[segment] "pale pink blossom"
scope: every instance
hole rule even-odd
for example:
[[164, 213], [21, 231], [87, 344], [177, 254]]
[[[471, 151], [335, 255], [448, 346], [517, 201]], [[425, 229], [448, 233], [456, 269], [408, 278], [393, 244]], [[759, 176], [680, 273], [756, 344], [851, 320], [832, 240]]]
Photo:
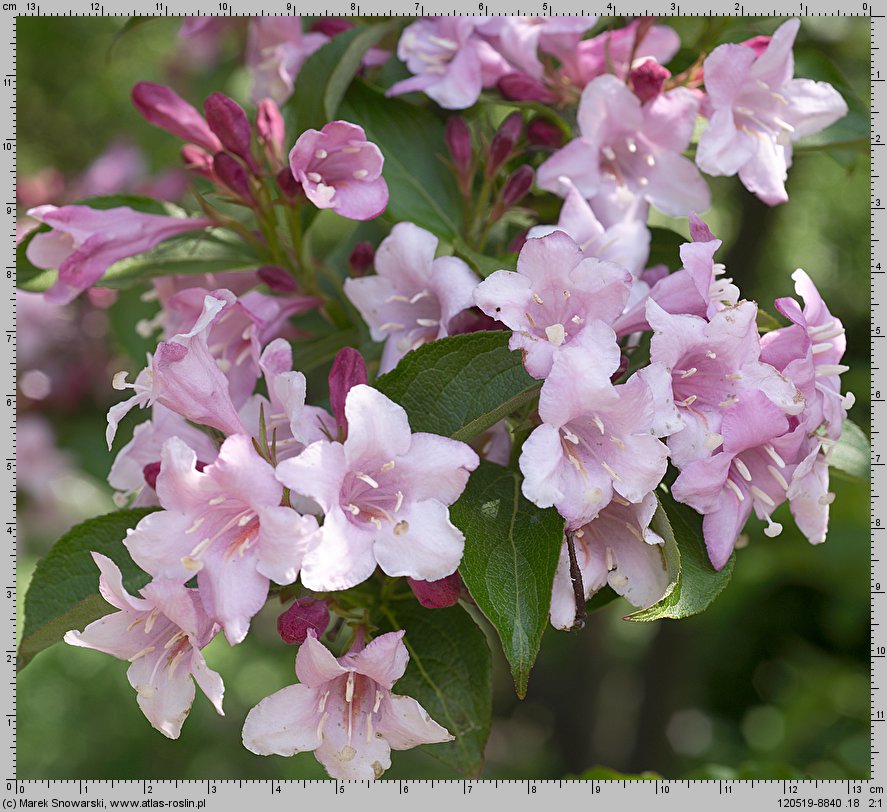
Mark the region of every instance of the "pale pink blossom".
[[324, 524], [302, 562], [302, 583], [312, 591], [345, 590], [369, 578], [378, 564], [387, 575], [439, 580], [455, 571], [462, 557], [465, 536], [450, 521], [448, 507], [462, 494], [470, 473], [480, 462], [475, 452], [464, 443], [428, 433], [412, 433], [405, 410], [372, 387], [356, 384], [348, 393], [344, 407], [349, 429], [344, 443], [321, 441], [310, 444], [298, 457], [281, 462], [276, 469], [279, 480], [290, 489], [316, 501], [325, 513]]
[[661, 94], [644, 104], [614, 75], [605, 75], [591, 81], [582, 93], [578, 113], [579, 136], [544, 162], [537, 172], [537, 183], [542, 188], [564, 196], [568, 191], [559, 183], [562, 176], [568, 177], [587, 200], [601, 194], [642, 198], [664, 213], [684, 217], [692, 210], [705, 210], [709, 205], [708, 187], [695, 165], [680, 153], [690, 144], [699, 104], [693, 94], [685, 88], [677, 88]]
[[160, 462], [162, 448], [167, 439], [174, 436], [186, 443], [196, 452], [198, 461], [207, 464], [215, 460], [218, 450], [208, 435], [190, 424], [182, 417], [156, 402], [152, 408], [152, 418], [135, 426], [131, 440], [118, 452], [108, 476], [108, 483], [116, 490], [115, 501], [122, 503], [134, 496], [132, 507], [150, 506], [159, 504], [153, 487], [146, 487], [145, 467]]
[[266, 602], [270, 580], [285, 585], [296, 581], [305, 549], [318, 524], [315, 519], [280, 504], [284, 491], [274, 475], [274, 468], [259, 456], [247, 435], [235, 435], [225, 440], [215, 461], [200, 472], [195, 451], [177, 438], [168, 439], [163, 448], [156, 491], [163, 510], [147, 515], [124, 541], [135, 562], [152, 576], [187, 581], [196, 574], [201, 599], [209, 616], [222, 626], [231, 645], [241, 642], [248, 631], [250, 620]]
[[121, 372], [114, 376], [114, 389], [132, 389], [135, 393], [132, 397], [111, 407], [108, 413], [107, 444], [111, 447], [119, 422], [135, 406], [143, 408], [157, 402], [193, 422], [219, 429], [227, 434], [243, 433], [244, 429], [230, 396], [228, 380], [209, 350], [207, 337], [215, 319], [227, 304], [225, 300], [207, 294], [200, 317], [189, 332], [176, 335], [169, 341], [160, 342], [153, 356], [149, 356], [147, 367], [141, 371], [132, 385], [125, 382], [126, 372]]
[[321, 209], [332, 208], [339, 214], [352, 220], [369, 220], [385, 211], [389, 197], [388, 187], [382, 173], [384, 158], [378, 147], [367, 139], [363, 128], [345, 121], [332, 121], [319, 130], [309, 129], [300, 135], [289, 155], [289, 164], [294, 178], [301, 184], [306, 196], [316, 206]]
[[[656, 495], [649, 493], [637, 505], [615, 497], [597, 516], [574, 533], [574, 548], [583, 583], [585, 600], [607, 585], [635, 606], [645, 608], [662, 598], [669, 584], [670, 579], [663, 552], [664, 540], [649, 526], [657, 507]], [[576, 600], [570, 573], [569, 553], [564, 541], [554, 580], [550, 613], [552, 625], [561, 629], [571, 629], [576, 619]]]
[[99, 590], [103, 598], [118, 610], [88, 625], [83, 632], [74, 630], [66, 632], [64, 640], [71, 645], [95, 649], [131, 663], [127, 673], [128, 680], [137, 693], [137, 703], [152, 726], [169, 738], [177, 739], [194, 699], [196, 682], [221, 716], [224, 687], [220, 676], [207, 667], [201, 650], [215, 637], [217, 628], [203, 610], [196, 590], [187, 589], [178, 581], [156, 579], [140, 590], [141, 597], [131, 596], [124, 587], [120, 570], [109, 557], [93, 552], [92, 556], [100, 571]]
[[329, 37], [321, 33], [303, 33], [300, 16], [253, 17], [249, 23], [246, 57], [246, 64], [252, 76], [251, 98], [255, 104], [266, 98], [272, 99], [282, 105], [292, 94], [296, 77], [305, 61], [312, 53], [329, 41]]
[[[594, 519], [616, 494], [629, 502], [638, 503], [659, 484], [666, 469], [668, 449], [655, 435], [661, 421], [657, 414], [660, 404], [661, 384], [636, 373], [625, 384], [613, 386], [609, 379], [619, 366], [619, 349], [612, 330], [601, 322], [594, 322], [558, 355], [540, 393], [539, 412], [542, 423], [524, 443], [519, 463], [524, 479], [522, 489], [525, 496], [539, 507], [556, 507], [571, 528], [578, 528]], [[662, 405], [672, 409], [671, 402]]]
[[704, 62], [705, 87], [712, 112], [708, 126], [700, 137], [696, 157], [698, 166], [709, 175], [738, 175], [744, 185], [768, 205], [775, 205], [788, 199], [785, 183], [792, 160], [792, 142], [820, 131], [846, 115], [848, 107], [839, 93], [828, 83], [793, 78], [794, 64], [792, 49], [801, 22], [790, 19], [779, 27], [763, 51], [746, 45], [724, 44], [715, 49]]
[[71, 301], [80, 293], [95, 284], [115, 262], [148, 251], [169, 238], [210, 227], [214, 224], [208, 218], [186, 218], [141, 213], [128, 207], [119, 207], [101, 210], [79, 205], [59, 207], [46, 205], [28, 211], [28, 215], [52, 227], [50, 232], [35, 234], [28, 246], [27, 257], [37, 268], [58, 269], [58, 278], [45, 295], [51, 301], [63, 304]]
[[477, 28], [491, 18], [483, 17], [457, 17], [436, 17], [420, 19], [405, 28], [398, 44], [397, 54], [414, 76], [393, 85], [385, 94], [390, 96], [417, 91], [423, 92], [445, 109], [464, 109], [475, 103], [483, 89], [491, 87], [503, 76], [512, 70], [507, 60], [477, 33]]
[[391, 764], [390, 752], [454, 739], [447, 730], [435, 722], [415, 699], [391, 693], [394, 683], [403, 676], [410, 655], [402, 641], [403, 630], [380, 635], [360, 651], [353, 650], [337, 659], [310, 633], [296, 656], [296, 673], [300, 682], [282, 689], [262, 700], [248, 715], [243, 728], [243, 744], [256, 754], [292, 756], [300, 752], [313, 751], [332, 778], [366, 780], [379, 778]]
[[[533, 377], [543, 378], [548, 374], [558, 353], [567, 348], [595, 322], [611, 325], [622, 312], [628, 298], [632, 281], [631, 275], [625, 268], [611, 262], [585, 257], [579, 245], [562, 231], [555, 231], [547, 236], [527, 240], [520, 252], [516, 272], [501, 270], [490, 275], [477, 288], [474, 295], [476, 305], [489, 316], [502, 322], [514, 331], [508, 347], [523, 351], [525, 367]], [[613, 331], [604, 330], [594, 334], [608, 336]], [[616, 348], [615, 339], [607, 350]]]
[[434, 257], [439, 241], [433, 234], [411, 223], [401, 222], [394, 226], [375, 254], [376, 275], [346, 279], [344, 287], [345, 293], [359, 311], [369, 327], [373, 340], [385, 342], [380, 371], [384, 373], [394, 368], [405, 354], [423, 344], [449, 335], [449, 323], [456, 315], [472, 306], [474, 290], [479, 280], [463, 260], [453, 256]]
[[722, 444], [721, 420], [728, 409], [756, 392], [769, 399], [782, 414], [799, 414], [804, 408], [804, 398], [794, 385], [770, 365], [760, 362], [760, 347], [756, 322], [757, 306], [752, 302], [744, 301], [718, 312], [708, 321], [697, 316], [668, 313], [651, 299], [646, 305], [647, 319], [653, 331], [650, 347], [650, 360], [665, 367], [671, 375], [674, 401], [681, 411], [685, 428], [669, 437], [668, 442], [674, 464], [680, 468], [695, 460], [707, 457]]

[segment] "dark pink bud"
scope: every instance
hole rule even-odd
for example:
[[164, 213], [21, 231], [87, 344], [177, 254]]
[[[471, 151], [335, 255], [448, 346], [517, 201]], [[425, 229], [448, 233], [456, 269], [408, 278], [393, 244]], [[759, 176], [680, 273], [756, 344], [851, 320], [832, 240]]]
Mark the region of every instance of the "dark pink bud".
[[156, 462], [148, 463], [143, 468], [143, 476], [148, 486], [156, 490], [157, 479], [160, 472], [161, 465], [160, 460]]
[[222, 145], [198, 111], [169, 87], [149, 82], [138, 82], [131, 91], [132, 101], [137, 110], [148, 122], [169, 132], [187, 141], [193, 141], [213, 153], [221, 149]]
[[471, 133], [464, 119], [459, 116], [452, 116], [447, 123], [445, 133], [445, 139], [456, 171], [463, 177], [467, 175], [471, 165], [473, 149]]
[[698, 216], [695, 212], [691, 212], [689, 219], [689, 228], [692, 240], [695, 242], [708, 242], [714, 240], [715, 238], [709, 228]]
[[314, 21], [310, 28], [311, 32], [316, 32], [324, 34], [330, 37], [334, 37], [352, 28], [354, 23], [343, 17], [323, 17]]
[[519, 254], [528, 238], [529, 229], [525, 229], [516, 235], [508, 246], [508, 251], [512, 253]]
[[527, 128], [527, 140], [530, 145], [552, 149], [559, 149], [565, 140], [563, 130], [555, 124], [547, 119], [541, 117], [537, 117], [530, 121]]
[[252, 130], [248, 119], [244, 110], [233, 100], [221, 93], [215, 92], [204, 101], [204, 109], [207, 122], [209, 126], [218, 137], [225, 148], [245, 161], [254, 173], [258, 175], [258, 167], [252, 154], [251, 141]]
[[453, 335], [469, 333], [481, 331], [491, 331], [504, 329], [504, 325], [488, 316], [477, 308], [473, 307], [462, 311], [452, 318], [448, 325], [448, 334]]
[[285, 643], [292, 645], [299, 645], [305, 642], [310, 630], [314, 632], [315, 636], [320, 637], [325, 632], [330, 620], [330, 615], [327, 604], [323, 601], [312, 598], [299, 598], [289, 608], [278, 617], [277, 628], [280, 636]]
[[620, 362], [618, 367], [611, 377], [611, 383], [616, 384], [625, 374], [628, 370], [629, 366], [629, 358], [625, 355], [620, 355]]
[[503, 76], [498, 80], [497, 87], [500, 93], [507, 99], [518, 101], [537, 101], [548, 103], [556, 101], [556, 97], [539, 81], [525, 74], [519, 73], [513, 73]]
[[432, 581], [415, 580], [408, 577], [407, 582], [421, 605], [426, 608], [433, 609], [449, 607], [457, 603], [460, 595], [462, 583], [458, 570], [452, 574], [440, 580]]
[[646, 102], [656, 97], [661, 91], [666, 80], [671, 77], [671, 72], [653, 59], [648, 59], [630, 71], [630, 82], [635, 94], [642, 102]]
[[296, 180], [290, 168], [288, 166], [279, 171], [276, 176], [276, 182], [283, 195], [290, 200], [294, 200], [300, 197], [303, 193], [302, 187]]
[[373, 267], [375, 252], [373, 245], [367, 241], [363, 241], [356, 244], [348, 260], [351, 276], [356, 277], [361, 277], [367, 275]]
[[249, 205], [254, 206], [256, 202], [250, 184], [249, 177], [240, 163], [230, 155], [224, 152], [218, 152], [213, 159], [213, 170], [216, 177], [236, 195]]
[[742, 45], [752, 49], [755, 53], [756, 57], [760, 57], [768, 47], [772, 38], [766, 35], [758, 35], [740, 43]]
[[365, 361], [357, 350], [346, 346], [337, 354], [329, 374], [330, 405], [339, 428], [343, 435], [347, 433], [347, 421], [345, 413], [345, 403], [347, 394], [353, 386], [367, 383], [367, 373]]
[[486, 168], [487, 176], [492, 177], [511, 155], [523, 129], [523, 119], [521, 113], [515, 112], [507, 117], [495, 135], [490, 146], [489, 157]]
[[208, 179], [215, 180], [213, 169], [213, 156], [200, 147], [193, 144], [186, 144], [181, 151], [181, 156], [186, 168], [191, 171]]
[[277, 266], [268, 265], [258, 269], [257, 275], [273, 292], [282, 293], [290, 293], [298, 290], [298, 285], [291, 275], [283, 269]]
[[257, 108], [256, 127], [258, 134], [264, 145], [269, 159], [274, 165], [278, 166], [282, 164], [285, 138], [285, 124], [279, 108], [272, 98], [260, 100]]
[[507, 209], [514, 205], [524, 198], [532, 188], [534, 177], [534, 171], [530, 166], [525, 164], [519, 167], [507, 180], [501, 194], [501, 203], [504, 209]]

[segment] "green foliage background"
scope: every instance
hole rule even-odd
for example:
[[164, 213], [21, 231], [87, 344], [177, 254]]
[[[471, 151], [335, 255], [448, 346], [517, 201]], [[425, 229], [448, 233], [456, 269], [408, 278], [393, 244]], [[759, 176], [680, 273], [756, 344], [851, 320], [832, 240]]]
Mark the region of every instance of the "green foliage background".
[[[484, 774], [491, 777], [560, 777], [600, 764], [629, 773], [651, 770], [667, 776], [728, 777], [866, 777], [869, 771], [868, 488], [834, 476], [831, 531], [826, 545], [810, 548], [784, 514], [785, 533], [774, 541], [753, 530], [749, 547], [739, 551], [732, 583], [706, 613], [679, 622], [627, 623], [621, 619], [630, 607], [618, 600], [592, 615], [581, 634], [546, 632], [525, 701], [516, 700], [509, 670], [494, 640], [494, 718]], [[254, 623], [255, 633], [234, 650], [217, 640], [207, 652], [207, 659], [226, 679], [226, 718], [219, 718], [200, 696], [178, 742], [168, 742], [143, 720], [125, 677], [125, 664], [95, 652], [58, 646], [39, 655], [18, 680], [18, 761], [20, 778], [272, 778], [321, 777], [323, 773], [309, 753], [292, 759], [256, 757], [240, 746], [240, 726], [247, 711], [261, 698], [292, 681], [293, 650], [281, 645], [274, 629], [275, 607], [269, 605]], [[707, 220], [724, 243], [722, 258], [746, 296], [769, 308], [774, 297], [791, 294], [790, 272], [805, 267], [847, 328], [850, 370], [843, 382], [858, 398], [850, 417], [866, 428], [869, 422], [868, 151], [858, 143], [868, 135], [869, 65], [868, 24], [863, 18], [805, 19], [798, 42], [796, 75], [831, 81], [849, 101], [851, 117], [822, 136], [856, 144], [846, 149], [798, 150], [788, 184], [790, 203], [772, 210], [759, 203], [733, 179], [711, 179], [714, 207]], [[130, 86], [142, 79], [172, 83], [194, 103], [215, 89], [243, 98], [246, 85], [233, 38], [219, 69], [189, 70], [178, 55], [177, 20], [152, 19], [131, 32], [108, 53], [122, 18], [20, 18], [18, 24], [18, 163], [23, 177], [49, 164], [71, 174], [81, 170], [116, 138], [124, 137], [144, 148], [155, 171], [178, 163], [178, 142], [144, 123], [128, 103]], [[102, 482], [112, 461], [102, 442], [105, 400], [82, 402], [78, 410], [50, 414], [62, 445], [71, 450], [83, 470]], [[676, 60], [692, 60], [692, 51], [773, 31], [776, 20], [672, 19], [687, 49]], [[112, 317], [111, 338], [119, 355], [139, 359], [144, 345], [130, 333], [145, 306], [126, 296]], [[440, 777], [453, 775], [425, 749], [396, 755], [388, 777]], [[35, 562], [54, 540], [31, 533], [18, 566], [22, 596]], [[686, 230], [686, 225], [662, 218], [658, 223]]]

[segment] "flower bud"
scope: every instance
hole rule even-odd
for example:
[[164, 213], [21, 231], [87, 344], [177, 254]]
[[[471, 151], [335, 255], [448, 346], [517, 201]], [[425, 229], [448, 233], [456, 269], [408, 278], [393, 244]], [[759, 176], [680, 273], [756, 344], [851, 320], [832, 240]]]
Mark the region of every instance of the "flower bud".
[[760, 57], [768, 47], [772, 38], [772, 37], [765, 35], [758, 35], [742, 42], [739, 44], [752, 49], [755, 53], [756, 57]]
[[493, 138], [490, 148], [486, 171], [488, 177], [492, 177], [511, 155], [523, 129], [523, 118], [519, 111], [511, 114], [506, 118]]
[[457, 603], [460, 595], [462, 583], [458, 570], [450, 575], [435, 581], [429, 581], [417, 580], [407, 577], [407, 581], [418, 601], [423, 607], [431, 609], [444, 608], [451, 606]]
[[498, 90], [505, 98], [516, 101], [535, 101], [550, 103], [556, 101], [556, 97], [539, 81], [525, 74], [513, 73], [500, 78], [497, 84]]
[[328, 379], [330, 395], [330, 404], [338, 427], [343, 437], [347, 435], [347, 420], [345, 412], [345, 403], [347, 394], [353, 386], [367, 383], [367, 373], [365, 361], [357, 350], [346, 346], [337, 355], [333, 363]]
[[660, 93], [666, 80], [671, 77], [671, 72], [652, 58], [648, 58], [633, 68], [630, 73], [630, 82], [635, 95], [644, 103], [653, 99]]
[[709, 242], [715, 239], [707, 224], [702, 221], [695, 212], [691, 212], [689, 219], [689, 228], [691, 237], [694, 242]]
[[614, 384], [618, 383], [628, 370], [630, 362], [629, 357], [623, 354], [620, 357], [619, 366], [611, 376], [611, 383]]
[[270, 290], [277, 293], [290, 293], [298, 290], [298, 285], [289, 272], [277, 266], [268, 265], [258, 269], [257, 274], [261, 281], [267, 285]]
[[131, 91], [131, 99], [138, 112], [150, 123], [167, 131], [187, 141], [191, 141], [214, 153], [221, 149], [222, 145], [198, 111], [169, 87], [149, 82], [138, 82]]
[[278, 187], [284, 196], [292, 201], [298, 199], [303, 193], [302, 187], [296, 180], [290, 168], [287, 166], [280, 170], [275, 177]]
[[532, 187], [535, 174], [533, 169], [528, 165], [524, 164], [517, 169], [508, 179], [503, 188], [500, 199], [503, 210], [507, 209], [519, 202], [528, 194]]
[[375, 252], [373, 245], [367, 241], [362, 241], [356, 244], [348, 260], [351, 277], [362, 277], [367, 275], [373, 267]]
[[246, 172], [238, 161], [225, 152], [218, 152], [213, 159], [213, 171], [218, 180], [246, 203], [251, 206], [255, 206], [256, 202], [250, 184], [249, 178]]
[[543, 117], [537, 117], [530, 121], [527, 127], [527, 140], [530, 145], [552, 149], [558, 149], [563, 145], [564, 139], [564, 134], [560, 127]]
[[330, 619], [329, 609], [324, 601], [308, 597], [298, 599], [284, 612], [278, 617], [277, 624], [278, 633], [284, 642], [291, 645], [298, 645], [303, 644], [311, 630], [317, 638], [322, 636], [328, 627]]
[[250, 124], [245, 112], [235, 101], [221, 93], [215, 92], [205, 99], [204, 107], [207, 123], [226, 149], [246, 162], [254, 174], [258, 174], [258, 167], [252, 154], [251, 139], [252, 132]]
[[[143, 468], [143, 476], [147, 485], [156, 491], [157, 480], [161, 469], [161, 462], [157, 461], [146, 464]], [[195, 465], [197, 471], [202, 472], [208, 463], [198, 460]]]
[[213, 156], [199, 146], [192, 144], [185, 144], [181, 151], [181, 156], [187, 170], [211, 180], [215, 180], [215, 176], [213, 170]]
[[353, 23], [345, 17], [321, 17], [314, 21], [309, 29], [313, 32], [318, 32], [330, 37], [334, 37], [344, 32], [353, 28]]
[[471, 133], [464, 119], [459, 116], [452, 116], [447, 123], [445, 133], [445, 138], [457, 175], [462, 178], [467, 177], [471, 165], [473, 150]]
[[273, 99], [267, 98], [258, 102], [256, 121], [256, 128], [259, 136], [264, 146], [269, 160], [276, 168], [283, 164], [283, 157], [285, 137], [285, 124], [279, 108]]

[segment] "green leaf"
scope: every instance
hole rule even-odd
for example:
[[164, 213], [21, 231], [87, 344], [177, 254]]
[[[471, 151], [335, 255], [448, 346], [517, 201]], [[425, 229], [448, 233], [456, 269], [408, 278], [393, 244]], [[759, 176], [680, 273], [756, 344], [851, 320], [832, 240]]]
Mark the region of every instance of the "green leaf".
[[596, 766], [588, 769], [578, 775], [566, 776], [567, 780], [602, 780], [606, 781], [615, 780], [631, 781], [648, 780], [660, 780], [664, 777], [656, 772], [647, 771], [637, 774], [623, 773], [608, 767]]
[[98, 570], [89, 552], [98, 552], [111, 558], [121, 568], [125, 587], [132, 592], [145, 585], [150, 577], [135, 566], [123, 544], [128, 529], [132, 528], [154, 508], [119, 511], [90, 519], [74, 527], [58, 540], [46, 556], [38, 563], [26, 594], [24, 627], [18, 653], [18, 669], [23, 668], [39, 652], [61, 640], [67, 630], [80, 628], [114, 610], [98, 594]]
[[364, 54], [394, 27], [394, 22], [365, 26], [357, 26], [336, 36], [310, 56], [299, 71], [292, 96], [286, 105], [293, 115], [294, 131], [299, 134], [310, 128], [318, 129], [335, 118], [344, 94], [360, 67]]
[[469, 247], [461, 238], [457, 238], [454, 242], [454, 247], [458, 255], [465, 259], [481, 277], [485, 278], [499, 270], [514, 270], [515, 264], [513, 254], [510, 261], [506, 262], [500, 259], [482, 254]]
[[374, 386], [406, 409], [413, 432], [430, 432], [466, 441], [480, 434], [511, 413], [536, 397], [542, 383], [527, 375], [519, 353], [508, 350], [509, 333], [504, 331], [489, 331], [451, 336], [422, 346], [406, 355], [394, 370], [380, 377]]
[[339, 114], [343, 118], [363, 126], [369, 140], [377, 144], [385, 157], [383, 174], [389, 186], [390, 196], [386, 216], [393, 221], [410, 221], [446, 239], [452, 239], [458, 232], [461, 219], [461, 199], [452, 173], [443, 159], [447, 153], [444, 141], [444, 124], [429, 110], [395, 98], [387, 98], [380, 92], [359, 81], [355, 81], [346, 93]]
[[137, 28], [147, 23], [161, 19], [157, 17], [139, 16], [131, 16], [114, 36], [106, 52], [106, 62], [110, 63], [116, 45], [128, 34]]
[[828, 460], [831, 467], [862, 481], [869, 481], [871, 477], [871, 445], [869, 439], [860, 427], [848, 419], [843, 425], [842, 433]]
[[472, 475], [462, 496], [450, 509], [451, 519], [466, 537], [464, 556], [459, 571], [478, 607], [496, 628], [511, 668], [518, 697], [525, 697], [530, 672], [538, 652], [543, 632], [548, 624], [553, 581], [563, 538], [564, 522], [555, 509], [539, 509], [521, 495], [519, 472], [487, 462], [482, 462]]
[[664, 264], [672, 271], [676, 270], [682, 266], [679, 250], [681, 245], [688, 241], [686, 237], [667, 228], [651, 227], [650, 255], [647, 265], [651, 267], [660, 264]]
[[404, 601], [396, 606], [396, 613], [387, 610], [394, 627], [405, 629], [404, 642], [410, 652], [410, 660], [405, 674], [395, 685], [394, 692], [416, 698], [433, 719], [455, 736], [455, 741], [429, 746], [428, 753], [467, 776], [477, 776], [482, 769], [484, 748], [489, 734], [492, 702], [491, 655], [484, 633], [461, 606], [430, 610], [413, 601]]
[[665, 540], [665, 550], [666, 564], [672, 574], [672, 584], [663, 598], [651, 607], [631, 614], [626, 619], [634, 621], [651, 621], [665, 618], [678, 619], [697, 614], [705, 610], [725, 588], [731, 577], [735, 559], [733, 554], [720, 571], [716, 571], [711, 564], [707, 554], [702, 531], [702, 517], [691, 508], [675, 501], [671, 495], [659, 492], [659, 506], [651, 524], [652, 528]]

